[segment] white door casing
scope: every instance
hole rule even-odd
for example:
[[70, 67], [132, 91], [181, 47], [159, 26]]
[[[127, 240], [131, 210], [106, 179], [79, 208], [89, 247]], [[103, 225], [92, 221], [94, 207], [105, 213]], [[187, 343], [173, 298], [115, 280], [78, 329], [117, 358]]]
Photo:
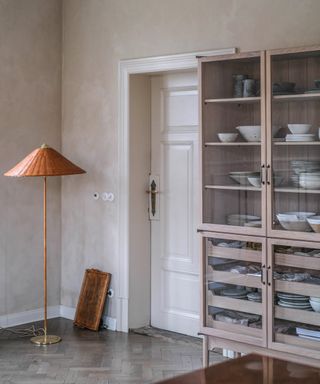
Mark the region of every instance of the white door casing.
[[119, 86], [119, 93], [118, 101], [119, 105], [118, 126], [118, 150], [119, 154], [118, 179], [118, 221], [119, 233], [117, 241], [118, 245], [118, 250], [117, 254], [118, 262], [118, 278], [115, 287], [115, 296], [117, 316], [116, 322], [118, 331], [128, 332], [129, 284], [129, 260], [130, 256], [129, 239], [130, 228], [129, 221], [129, 178], [130, 180], [129, 165], [130, 142], [129, 138], [130, 132], [129, 109], [129, 92], [130, 76], [136, 74], [144, 74], [160, 72], [189, 70], [197, 68], [197, 56], [204, 56], [228, 54], [236, 53], [236, 48], [225, 48], [219, 49], [172, 55], [123, 60], [119, 62], [118, 80]]
[[157, 219], [151, 221], [151, 325], [159, 328], [195, 336], [199, 329], [199, 240], [196, 229], [199, 222], [198, 191], [198, 95], [197, 86], [198, 82], [196, 71], [152, 77], [151, 130], [151, 175], [159, 179], [158, 194], [158, 212]]

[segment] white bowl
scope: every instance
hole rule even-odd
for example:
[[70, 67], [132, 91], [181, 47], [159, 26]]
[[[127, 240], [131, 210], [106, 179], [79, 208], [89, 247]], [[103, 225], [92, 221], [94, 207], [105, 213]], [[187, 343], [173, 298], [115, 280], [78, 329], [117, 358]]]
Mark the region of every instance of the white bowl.
[[306, 134], [310, 131], [311, 127], [311, 124], [288, 124], [288, 127], [292, 134]]
[[291, 231], [308, 232], [310, 231], [310, 227], [307, 221], [302, 220], [298, 221], [284, 221], [278, 218], [279, 221], [281, 226], [285, 229]]
[[247, 171], [241, 171], [239, 172], [229, 172], [229, 177], [241, 185], [250, 185], [248, 178], [249, 177], [259, 176], [260, 174], [259, 172]]
[[223, 142], [233, 142], [237, 139], [238, 135], [238, 133], [218, 133], [217, 135], [220, 141]]
[[248, 142], [260, 142], [261, 140], [261, 126], [259, 125], [254, 125], [252, 126], [239, 126], [235, 128], [240, 132], [240, 133], [243, 138]]
[[[315, 233], [320, 233], [320, 216], [313, 216], [309, 218], [307, 218], [308, 225], [309, 224]], [[319, 299], [320, 301], [320, 298]]]
[[311, 230], [311, 229], [308, 222], [307, 223], [307, 218], [311, 216], [314, 216], [316, 214], [313, 212], [286, 212], [281, 214], [277, 214], [277, 219], [279, 220], [280, 224], [284, 229], [292, 231], [299, 231], [306, 232]]
[[309, 189], [313, 189], [315, 190], [320, 189], [320, 177], [302, 177], [300, 176], [299, 180], [299, 184], [302, 188]]
[[295, 211], [293, 212], [285, 212], [281, 214], [278, 215], [283, 216], [283, 215], [290, 216], [293, 218], [291, 219], [300, 220], [305, 220], [309, 217], [314, 216], [317, 214], [314, 212], [307, 212]]
[[320, 297], [310, 297], [310, 301], [311, 299], [312, 301], [320, 303]]
[[255, 187], [260, 188], [261, 186], [261, 180], [260, 176], [250, 176], [252, 177], [248, 177], [248, 180], [251, 185]]
[[315, 312], [320, 312], [320, 302], [314, 301], [310, 299], [309, 301], [312, 308]]

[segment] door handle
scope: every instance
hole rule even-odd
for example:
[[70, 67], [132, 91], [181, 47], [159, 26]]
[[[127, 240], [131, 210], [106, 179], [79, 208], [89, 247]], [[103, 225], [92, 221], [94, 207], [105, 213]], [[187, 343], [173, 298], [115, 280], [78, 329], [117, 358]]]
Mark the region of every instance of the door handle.
[[265, 277], [265, 270], [266, 266], [264, 265], [262, 265], [261, 272], [261, 282], [264, 286], [266, 284]]
[[155, 180], [152, 180], [152, 181], [150, 185], [150, 190], [146, 191], [149, 194], [151, 194], [151, 210], [152, 216], [155, 216], [156, 212], [156, 194], [160, 193], [157, 190], [157, 186]]
[[267, 178], [266, 176], [267, 181], [267, 185], [270, 185], [271, 184], [270, 179], [271, 168], [269, 164], [268, 164], [266, 168], [266, 170]]
[[261, 166], [260, 179], [261, 185], [265, 185], [265, 166], [263, 163]]
[[[268, 273], [271, 272], [271, 266], [268, 266], [267, 269], [267, 282], [268, 286], [271, 286], [271, 282], [273, 278], [272, 274]], [[270, 276], [271, 274], [271, 278]]]

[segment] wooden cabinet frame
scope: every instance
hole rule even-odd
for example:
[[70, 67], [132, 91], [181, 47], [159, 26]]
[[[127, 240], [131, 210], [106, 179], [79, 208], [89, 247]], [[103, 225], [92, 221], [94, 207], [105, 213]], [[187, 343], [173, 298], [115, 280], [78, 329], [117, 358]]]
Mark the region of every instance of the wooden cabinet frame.
[[[272, 94], [272, 58], [281, 55], [308, 54], [315, 51], [320, 58], [320, 46], [253, 52], [213, 57], [204, 57], [199, 59], [199, 68], [200, 140], [200, 151], [201, 223], [199, 227], [202, 236], [201, 249], [201, 327], [200, 332], [204, 337], [203, 349], [204, 365], [208, 363], [208, 349], [215, 347], [220, 347], [246, 353], [255, 352], [315, 366], [319, 366], [320, 354], [320, 342], [303, 339], [293, 336], [278, 333], [275, 340], [273, 325], [275, 316], [282, 318], [293, 316], [303, 323], [303, 315], [308, 323], [320, 326], [320, 314], [293, 309], [289, 310], [273, 305], [275, 290], [286, 290], [290, 286], [284, 281], [273, 281], [274, 261], [282, 265], [292, 265], [298, 268], [305, 268], [312, 262], [312, 268], [320, 270], [320, 259], [297, 256], [290, 259], [290, 264], [287, 257], [281, 254], [273, 255], [273, 246], [278, 245], [311, 248], [320, 248], [320, 233], [287, 231], [274, 228], [273, 221], [274, 194], [272, 177], [261, 189], [261, 212], [262, 224], [261, 228], [251, 228], [214, 223], [208, 223], [204, 219], [203, 195], [206, 169], [203, 156], [206, 139], [204, 129], [212, 115], [206, 115], [205, 103], [236, 103], [242, 100], [214, 97], [210, 99], [206, 93], [204, 81], [208, 81], [208, 76], [204, 76], [204, 66], [208, 63], [230, 60], [260, 58], [260, 70], [261, 92], [260, 108], [261, 120], [261, 165], [269, 169], [269, 176], [273, 173], [272, 142], [272, 105], [274, 98]], [[207, 258], [205, 244], [205, 238], [229, 239], [251, 241], [261, 243], [263, 248], [261, 260], [266, 266], [268, 277], [267, 285], [263, 289], [263, 308], [261, 313], [264, 320], [262, 332], [247, 330], [243, 331], [243, 327], [231, 324], [227, 326], [221, 322], [213, 321], [210, 327], [207, 323], [206, 279], [207, 269]], [[301, 94], [286, 96], [275, 96], [280, 101], [313, 100], [320, 100], [320, 95]], [[294, 285], [296, 294], [315, 295], [318, 287], [310, 284]], [[212, 302], [227, 308], [232, 304], [227, 298], [217, 298]], [[206, 143], [214, 147], [223, 147], [224, 143]], [[231, 252], [230, 257], [241, 261], [241, 253], [233, 257]], [[225, 278], [223, 274], [215, 274], [215, 278], [220, 279]], [[256, 305], [249, 306], [254, 311], [260, 311]], [[320, 142], [316, 143], [314, 148], [320, 148]], [[240, 309], [239, 303], [235, 303], [235, 309]], [[231, 147], [236, 144], [226, 144]]]

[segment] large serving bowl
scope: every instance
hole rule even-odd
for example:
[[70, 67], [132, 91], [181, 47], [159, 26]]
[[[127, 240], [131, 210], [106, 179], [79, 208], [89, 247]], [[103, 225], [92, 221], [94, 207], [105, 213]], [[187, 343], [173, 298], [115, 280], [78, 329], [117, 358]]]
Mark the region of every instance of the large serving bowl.
[[311, 124], [288, 124], [288, 127], [292, 134], [308, 134], [311, 128]]
[[248, 142], [260, 142], [261, 140], [261, 126], [259, 125], [253, 125], [251, 126], [239, 126], [235, 128], [240, 132], [240, 133], [243, 138]]
[[310, 297], [310, 300], [317, 302], [319, 302], [320, 304], [320, 297]]
[[320, 312], [320, 302], [316, 301], [315, 301], [310, 298], [310, 300], [309, 301], [312, 308], [315, 312]]
[[307, 221], [307, 218], [315, 215], [315, 213], [313, 212], [286, 212], [281, 214], [277, 214], [277, 218], [280, 224], [284, 229], [292, 231], [296, 231], [307, 232], [311, 230], [311, 229]]
[[320, 189], [320, 172], [301, 172], [299, 175], [299, 184], [302, 188], [309, 189]]
[[237, 139], [238, 135], [238, 133], [218, 133], [217, 135], [220, 141], [223, 142], [233, 142]]
[[248, 182], [248, 177], [260, 177], [260, 173], [259, 172], [247, 171], [241, 171], [237, 172], [230, 172], [228, 176], [241, 185], [247, 186], [250, 185], [249, 180]]
[[308, 224], [310, 225], [314, 232], [320, 233], [320, 216], [310, 216], [312, 217], [308, 217], [307, 220]]
[[[255, 187], [260, 188], [261, 186], [261, 180], [260, 176], [249, 176], [248, 179], [249, 183]], [[273, 178], [273, 182], [275, 187], [280, 186], [284, 178], [283, 176], [278, 175], [274, 175]]]

